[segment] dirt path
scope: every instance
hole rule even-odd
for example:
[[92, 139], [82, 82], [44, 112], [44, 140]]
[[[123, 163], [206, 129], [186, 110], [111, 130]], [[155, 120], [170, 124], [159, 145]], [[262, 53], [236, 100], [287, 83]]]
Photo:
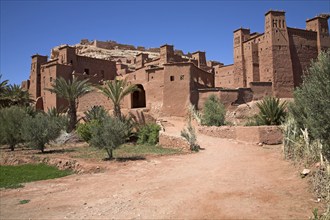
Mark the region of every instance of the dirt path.
[[[190, 218], [236, 219], [240, 218], [255, 219], [295, 219], [308, 218], [311, 214], [311, 210], [318, 205], [312, 201], [313, 196], [308, 192], [306, 180], [299, 178], [299, 174], [288, 162], [283, 160], [278, 146], [267, 149], [253, 145], [237, 143], [233, 141], [199, 135], [199, 140], [206, 149], [196, 154], [171, 156], [142, 161], [131, 161], [124, 166], [120, 165], [117, 169], [111, 169], [103, 173], [74, 175], [54, 180], [41, 181], [27, 184], [21, 189], [2, 190], [0, 203], [1, 219], [15, 219], [27, 218], [57, 219], [138, 218], [147, 219]], [[28, 203], [23, 205], [17, 204], [24, 199], [32, 200]]]

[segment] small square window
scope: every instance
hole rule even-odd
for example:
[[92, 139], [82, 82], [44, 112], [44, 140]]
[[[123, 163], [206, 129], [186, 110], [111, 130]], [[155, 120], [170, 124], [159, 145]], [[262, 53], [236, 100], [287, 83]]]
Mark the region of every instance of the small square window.
[[51, 76], [50, 78], [50, 82], [52, 82], [53, 78]]
[[180, 75], [180, 80], [184, 80], [184, 75]]
[[170, 76], [170, 81], [174, 81], [174, 76]]

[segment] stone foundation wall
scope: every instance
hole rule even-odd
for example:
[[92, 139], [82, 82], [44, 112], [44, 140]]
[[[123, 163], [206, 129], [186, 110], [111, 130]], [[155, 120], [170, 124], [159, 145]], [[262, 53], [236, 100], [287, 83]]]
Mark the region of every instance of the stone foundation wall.
[[190, 147], [188, 142], [183, 138], [181, 137], [171, 136], [166, 134], [162, 132], [160, 132], [159, 137], [159, 143], [162, 147], [166, 148], [177, 149], [182, 149], [180, 150], [187, 152], [185, 151], [190, 151]]

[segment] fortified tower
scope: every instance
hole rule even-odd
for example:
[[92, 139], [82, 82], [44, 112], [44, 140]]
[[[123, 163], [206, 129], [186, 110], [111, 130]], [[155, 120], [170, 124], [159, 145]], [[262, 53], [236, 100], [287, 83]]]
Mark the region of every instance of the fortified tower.
[[317, 32], [317, 41], [318, 53], [320, 53], [323, 49], [323, 51], [330, 47], [330, 41], [328, 23], [329, 15], [320, 15], [314, 18], [306, 20], [306, 29], [309, 30]]
[[59, 61], [59, 64], [71, 65], [75, 67], [77, 64], [75, 49], [74, 47], [71, 47], [67, 45], [59, 48], [59, 53], [58, 57]]
[[249, 39], [250, 37], [250, 29], [238, 28], [240, 29], [235, 30], [234, 33], [234, 40], [233, 38], [234, 46], [234, 87], [246, 87], [246, 77], [245, 64], [244, 55], [243, 42]]
[[44, 56], [36, 54], [32, 56], [32, 60], [30, 74], [30, 78], [29, 93], [31, 94], [31, 98], [35, 100], [37, 97], [41, 96], [41, 75], [40, 66], [45, 63], [47, 62], [47, 56]]
[[160, 63], [161, 65], [167, 63], [169, 63], [174, 56], [174, 49], [173, 45], [169, 45], [165, 44], [160, 47]]
[[272, 81], [273, 85], [273, 94], [277, 97], [288, 97], [292, 96], [293, 89], [294, 85], [293, 80], [293, 73], [291, 57], [290, 53], [289, 40], [288, 32], [286, 24], [285, 13], [284, 11], [274, 11], [270, 10], [265, 15], [265, 44], [267, 52], [267, 58], [270, 58], [271, 62], [266, 73], [261, 71], [261, 75], [265, 76], [264, 80], [260, 81], [270, 81], [266, 79], [268, 78]]
[[195, 51], [197, 52], [192, 53], [192, 58], [196, 60], [197, 60], [198, 64], [199, 69], [202, 66], [206, 66], [206, 57], [205, 52], [199, 51]]

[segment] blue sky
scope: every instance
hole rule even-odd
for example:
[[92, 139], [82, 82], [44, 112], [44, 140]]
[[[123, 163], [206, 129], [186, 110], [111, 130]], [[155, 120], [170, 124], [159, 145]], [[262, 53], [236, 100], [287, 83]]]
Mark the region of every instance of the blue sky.
[[180, 49], [186, 52], [193, 52], [198, 50], [206, 51], [207, 60], [217, 60], [227, 64], [232, 63], [232, 35], [234, 30], [242, 26], [258, 32], [264, 32], [264, 15], [269, 9], [286, 11], [286, 20], [289, 27], [305, 28], [305, 22], [307, 18], [313, 18], [317, 13], [330, 13], [330, 2], [325, 0], [320, 1], [314, 0], [299, 1], [295, 0], [280, 0], [270, 1], [266, 0], [252, 1], [142, 1], [17, 1], [1, 1], [1, 35], [0, 72], [3, 76], [2, 80], [9, 79], [10, 83], [20, 84], [22, 80], [28, 79], [31, 59], [31, 55], [36, 54], [49, 55], [51, 48], [60, 44], [77, 44], [82, 39], [114, 40], [120, 43], [132, 44], [136, 46], [157, 47], [166, 43], [174, 45], [176, 49]]

